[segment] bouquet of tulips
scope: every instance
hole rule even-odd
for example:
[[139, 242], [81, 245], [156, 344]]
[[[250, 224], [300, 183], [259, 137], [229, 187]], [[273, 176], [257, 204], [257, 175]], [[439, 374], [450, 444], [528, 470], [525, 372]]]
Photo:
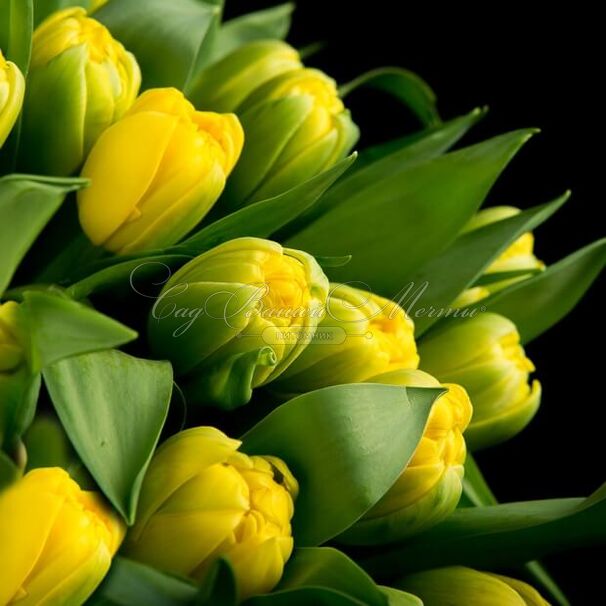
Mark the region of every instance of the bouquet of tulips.
[[[523, 346], [554, 325], [572, 309], [601, 271], [606, 255], [602, 239], [547, 267], [534, 256], [532, 231], [560, 208], [569, 195], [526, 210], [482, 205], [494, 181], [534, 131], [516, 130], [470, 146], [456, 144], [485, 113], [483, 109], [443, 121], [430, 87], [415, 74], [400, 68], [377, 69], [339, 87], [329, 75], [304, 64], [314, 58], [284, 43], [293, 7], [285, 5], [223, 21], [221, 0], [0, 0], [0, 606], [66, 605], [443, 606], [568, 604], [566, 598], [538, 559], [552, 552], [606, 540], [606, 484], [589, 497], [498, 504], [471, 453], [516, 436], [538, 412], [542, 388]], [[362, 87], [373, 87], [407, 106], [419, 122], [416, 132], [357, 151], [358, 129], [345, 104]]]

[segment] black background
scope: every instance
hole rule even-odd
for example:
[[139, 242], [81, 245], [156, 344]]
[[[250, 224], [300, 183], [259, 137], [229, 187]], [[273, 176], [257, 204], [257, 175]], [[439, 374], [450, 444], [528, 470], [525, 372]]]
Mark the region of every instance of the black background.
[[[602, 236], [604, 158], [600, 146], [604, 136], [603, 108], [596, 88], [604, 75], [598, 17], [581, 6], [560, 8], [550, 5], [548, 14], [509, 6], [501, 11], [492, 3], [481, 9], [460, 2], [447, 9], [432, 2], [420, 7], [405, 3], [374, 0], [366, 3], [302, 0], [297, 7], [289, 41], [298, 47], [319, 41], [327, 43], [323, 50], [307, 60], [308, 64], [325, 70], [341, 84], [369, 69], [385, 65], [400, 65], [419, 73], [435, 90], [441, 115], [448, 119], [482, 105], [491, 107], [488, 115], [465, 140], [465, 144], [517, 128], [540, 127], [542, 132], [525, 145], [489, 196], [490, 204], [512, 204], [524, 208], [549, 201], [570, 188], [574, 196], [558, 214], [535, 232], [537, 256], [549, 263]], [[506, 444], [479, 454], [478, 460], [500, 500], [505, 501], [588, 495], [604, 481], [603, 370], [603, 327], [598, 286], [557, 326], [527, 347], [543, 386], [543, 406], [530, 428]], [[592, 558], [604, 565], [605, 550], [597, 548], [553, 556], [545, 560], [574, 605], [604, 603], [603, 580], [588, 568]], [[359, 147], [405, 133], [416, 126], [413, 119], [399, 105], [375, 94], [358, 94], [347, 103], [364, 134]], [[273, 2], [227, 0], [227, 16], [271, 6]]]

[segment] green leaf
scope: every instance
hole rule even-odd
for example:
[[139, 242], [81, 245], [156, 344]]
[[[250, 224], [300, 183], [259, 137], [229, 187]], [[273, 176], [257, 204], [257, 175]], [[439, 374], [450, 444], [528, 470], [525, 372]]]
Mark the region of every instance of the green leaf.
[[0, 257], [3, 261], [0, 265], [0, 295], [6, 290], [19, 264], [41, 231], [59, 207], [67, 194], [78, 189], [87, 184], [85, 179], [66, 179], [20, 175], [10, 175], [0, 178]]
[[143, 78], [142, 89], [172, 86], [182, 89], [196, 76], [204, 51], [205, 38], [220, 11], [219, 7], [197, 0], [146, 0], [144, 11], [140, 0], [112, 0], [95, 12], [95, 17], [109, 28], [113, 35], [131, 52], [135, 55], [140, 66]]
[[516, 324], [523, 343], [529, 342], [553, 326], [569, 313], [583, 296], [600, 273], [606, 261], [606, 238], [597, 241], [579, 250], [549, 267], [543, 272], [529, 279], [516, 283], [486, 299], [483, 303], [488, 311], [501, 314], [509, 318]]
[[23, 296], [22, 310], [26, 319], [30, 341], [28, 353], [32, 370], [38, 371], [53, 363], [70, 356], [119, 346], [136, 338], [137, 333], [109, 317], [91, 308], [70, 299], [59, 293], [55, 294], [41, 291], [26, 291]]
[[387, 597], [389, 606], [423, 606], [422, 601], [417, 597], [409, 593], [390, 587], [381, 586], [381, 588]]
[[27, 470], [43, 467], [61, 467], [67, 470], [72, 461], [69, 442], [64, 430], [57, 420], [47, 415], [38, 415], [23, 438], [27, 453]]
[[436, 97], [429, 85], [417, 75], [411, 71], [395, 67], [387, 67], [371, 70], [339, 88], [340, 96], [345, 97], [358, 88], [364, 86], [380, 90], [392, 95], [410, 108], [423, 124], [427, 126], [432, 126], [441, 122], [436, 106]]
[[251, 41], [269, 39], [284, 39], [289, 31], [291, 22], [291, 17], [295, 4], [288, 3], [258, 11], [249, 13], [226, 22], [221, 26], [216, 40], [212, 55], [214, 61], [218, 60], [239, 47]]
[[237, 584], [232, 567], [226, 559], [220, 558], [211, 565], [206, 575], [194, 602], [195, 606], [238, 606], [239, 602]]
[[33, 26], [33, 7], [32, 0], [0, 0], [0, 47], [6, 59], [11, 61], [17, 65], [25, 76], [29, 67]]
[[345, 594], [369, 606], [387, 606], [388, 602], [385, 595], [362, 569], [343, 553], [333, 548], [326, 547], [302, 548], [296, 549], [285, 567], [284, 574], [278, 586], [277, 591], [307, 587], [319, 587], [328, 588]]
[[377, 502], [393, 484], [412, 455], [422, 434], [432, 402], [441, 394], [442, 390], [397, 387], [371, 384], [356, 384], [325, 388], [299, 396], [275, 409], [243, 437], [243, 450], [250, 454], [270, 454], [283, 458], [301, 485], [293, 521], [293, 534], [298, 547], [320, 545], [347, 529]]
[[369, 573], [385, 577], [430, 568], [454, 565], [462, 565], [486, 569], [505, 568], [521, 564], [552, 553], [606, 542], [606, 485], [587, 499], [557, 499], [458, 509], [447, 520], [404, 544], [385, 547], [381, 553], [360, 562]]
[[362, 151], [351, 169], [331, 188], [324, 194], [319, 202], [304, 219], [305, 225], [339, 205], [348, 205], [350, 199], [373, 183], [392, 176], [396, 173], [405, 169], [411, 164], [435, 158], [441, 155], [459, 140], [484, 114], [483, 110], [477, 109], [468, 114], [455, 119], [425, 133], [411, 143], [408, 138], [388, 142], [380, 146]]
[[408, 166], [403, 170], [367, 183], [342, 204], [330, 210], [289, 240], [287, 245], [305, 250], [314, 255], [327, 256], [353, 255], [352, 261], [344, 267], [331, 270], [328, 275], [333, 281], [346, 282], [354, 280], [366, 282], [373, 291], [391, 297], [405, 286], [418, 267], [447, 248], [481, 204], [495, 181], [510, 160], [532, 134], [531, 129], [509, 133], [440, 157]]
[[274, 592], [270, 594], [262, 595], [251, 598], [244, 602], [242, 606], [354, 606], [366, 606], [366, 604], [347, 595], [330, 589], [317, 587], [306, 587], [298, 589]]
[[447, 308], [464, 289], [474, 284], [488, 266], [512, 243], [524, 233], [532, 230], [549, 218], [566, 202], [570, 194], [568, 192], [550, 203], [532, 208], [506, 219], [489, 224], [483, 227], [463, 234], [446, 250], [429, 261], [414, 274], [411, 280], [417, 288], [426, 283], [427, 288], [415, 304], [418, 310], [422, 308], [425, 313], [416, 316], [413, 309], [409, 309], [409, 313], [415, 322], [416, 333], [418, 337], [440, 318], [436, 315], [431, 316], [426, 312], [430, 307], [438, 310]]
[[329, 169], [301, 184], [275, 197], [251, 204], [205, 227], [180, 244], [172, 248], [171, 251], [196, 255], [230, 239], [247, 236], [267, 238], [285, 226], [312, 207], [320, 197], [354, 162], [357, 155], [353, 154]]
[[63, 360], [47, 368], [43, 374], [45, 382], [58, 415], [76, 451], [107, 497], [129, 524], [133, 524], [142, 480], [156, 445], [168, 411], [172, 388], [172, 369], [169, 363], [138, 359], [116, 351], [104, 351]]
[[92, 597], [86, 603], [90, 606], [132, 606], [136, 604], [143, 604], [147, 606], [179, 606], [192, 604], [198, 590], [196, 586], [188, 582], [161, 572], [140, 563], [121, 557], [115, 557], [108, 575]]
[[0, 449], [0, 490], [5, 488], [17, 480], [21, 477], [21, 471], [9, 456]]
[[172, 270], [184, 264], [193, 257], [185, 255], [153, 255], [134, 258], [129, 260], [112, 259], [113, 264], [93, 272], [88, 276], [71, 285], [66, 291], [73, 298], [79, 300], [86, 298], [95, 293], [105, 292], [127, 284], [135, 291], [137, 282], [153, 282], [157, 277], [168, 279]]

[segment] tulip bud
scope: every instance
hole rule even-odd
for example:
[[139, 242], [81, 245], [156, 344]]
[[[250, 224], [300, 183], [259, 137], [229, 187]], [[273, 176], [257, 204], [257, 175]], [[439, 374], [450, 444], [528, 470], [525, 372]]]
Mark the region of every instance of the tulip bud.
[[199, 84], [191, 94], [196, 106], [223, 112], [236, 111], [242, 103], [255, 89], [276, 76], [303, 67], [297, 51], [289, 45], [279, 40], [262, 40], [251, 42], [241, 46], [219, 61], [204, 69], [199, 78]]
[[149, 321], [149, 332], [152, 349], [160, 356], [171, 360], [176, 373], [184, 378], [179, 382], [193, 402], [219, 405], [230, 408], [245, 404], [252, 395], [251, 390], [275, 379], [298, 357], [314, 334], [325, 304], [329, 283], [314, 258], [304, 252], [283, 248], [275, 242], [254, 238], [241, 238], [226, 242], [190, 261], [167, 282], [152, 310]]
[[22, 121], [20, 166], [30, 172], [57, 175], [70, 175], [76, 171], [102, 132], [125, 113], [136, 98], [141, 80], [140, 70], [134, 56], [115, 40], [104, 26], [94, 19], [87, 17], [84, 8], [75, 7], [65, 9], [52, 14], [38, 26], [33, 35], [32, 54]]
[[175, 243], [193, 229], [208, 212], [224, 188], [226, 179], [237, 160], [243, 144], [243, 133], [236, 115], [197, 112], [181, 92], [173, 88], [148, 90], [140, 96], [125, 116], [102, 134], [92, 150], [82, 170], [82, 176], [91, 179], [91, 186], [78, 192], [78, 202], [80, 222], [84, 231], [92, 242], [118, 254], [123, 254], [168, 246]]
[[347, 155], [357, 140], [358, 130], [338, 95], [335, 82], [318, 70], [304, 68], [279, 75], [257, 88], [237, 110], [246, 133], [246, 141], [241, 160], [227, 186], [222, 202], [226, 210], [231, 211], [250, 203], [275, 196], [309, 179], [330, 167]]
[[124, 525], [96, 493], [83, 491], [61, 468], [40, 468], [31, 471], [0, 494], [0, 568], [2, 575], [0, 586], [0, 604], [18, 604], [24, 606], [47, 604], [83, 604], [93, 592], [110, 568], [111, 560], [121, 543], [124, 533]]
[[9, 135], [18, 117], [21, 110], [25, 88], [25, 83], [24, 78], [17, 65], [9, 61], [6, 61], [0, 49], [0, 148], [2, 147]]
[[[484, 272], [484, 276], [506, 272], [529, 272], [507, 278], [491, 281], [486, 284], [463, 291], [453, 303], [453, 307], [466, 307], [514, 283], [527, 278], [533, 273], [545, 269], [545, 264], [536, 258], [533, 252], [534, 244], [534, 235], [530, 232], [526, 232], [511, 244]], [[507, 219], [520, 213], [520, 209], [508, 206], [497, 206], [480, 210], [468, 223], [462, 233], [466, 233], [478, 229], [495, 222]]]
[[136, 523], [127, 536], [126, 554], [130, 557], [164, 571], [202, 581], [211, 565], [220, 557], [226, 557], [233, 568], [242, 599], [271, 591], [281, 578], [284, 565], [290, 556], [293, 546], [290, 521], [294, 512], [293, 501], [298, 493], [298, 484], [284, 463], [275, 457], [248, 456], [238, 451], [241, 442], [229, 438], [217, 429], [210, 427], [196, 427], [174, 435], [161, 446], [153, 457], [142, 486]]
[[509, 439], [523, 429], [537, 412], [540, 403], [541, 389], [540, 384], [536, 379], [529, 385], [529, 374], [535, 370], [520, 344], [519, 334], [514, 324], [505, 317], [491, 313], [483, 313], [464, 320], [452, 320], [441, 329], [431, 332], [424, 338], [419, 347], [422, 367], [443, 382], [453, 382], [462, 385], [470, 395], [474, 410], [473, 417], [465, 435], [468, 445], [473, 449], [483, 448]]
[[435, 401], [422, 437], [410, 461], [396, 482], [375, 506], [341, 537], [345, 543], [362, 544], [378, 544], [401, 540], [428, 528], [445, 519], [456, 507], [461, 496], [466, 448], [463, 432], [468, 425], [472, 415], [472, 406], [466, 391], [460, 385], [452, 384], [441, 385], [433, 376], [418, 370], [396, 370], [370, 378], [367, 382], [393, 385], [423, 387], [444, 387], [449, 390]]
[[318, 337], [327, 337], [314, 339], [272, 386], [273, 390], [291, 396], [332, 385], [364, 381], [375, 375], [397, 369], [416, 369], [419, 362], [414, 335], [414, 325], [412, 321], [398, 304], [366, 291], [354, 288], [344, 284], [331, 284], [326, 305], [326, 311], [318, 327]]
[[521, 581], [492, 573], [478, 571], [460, 566], [453, 566], [421, 572], [407, 576], [398, 583], [399, 587], [414, 594], [420, 598], [425, 606], [485, 606], [489, 604], [497, 606], [549, 606], [548, 602], [531, 586]]

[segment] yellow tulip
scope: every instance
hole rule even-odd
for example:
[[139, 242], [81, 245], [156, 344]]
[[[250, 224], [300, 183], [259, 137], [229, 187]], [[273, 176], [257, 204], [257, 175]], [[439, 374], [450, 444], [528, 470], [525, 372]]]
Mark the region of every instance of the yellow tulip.
[[157, 355], [171, 360], [177, 374], [182, 377], [181, 384], [191, 402], [234, 408], [249, 401], [253, 389], [273, 381], [293, 363], [313, 336], [325, 305], [328, 288], [328, 280], [314, 258], [304, 252], [285, 248], [274, 242], [255, 238], [241, 238], [226, 242], [190, 261], [167, 282], [151, 312], [148, 325], [151, 345]]
[[331, 284], [326, 306], [326, 311], [318, 327], [317, 336], [271, 387], [275, 391], [290, 396], [332, 385], [364, 381], [375, 375], [397, 369], [416, 369], [419, 362], [414, 335], [414, 325], [412, 321], [398, 304], [366, 291], [343, 284]]
[[175, 243], [195, 227], [210, 209], [222, 191], [227, 177], [237, 161], [243, 144], [243, 131], [235, 115], [196, 111], [179, 90], [172, 88], [149, 90], [142, 94], [123, 118], [103, 133], [92, 150], [82, 171], [82, 176], [91, 179], [91, 186], [79, 192], [78, 199], [79, 215], [82, 228], [93, 243], [120, 254], [167, 246]]
[[293, 500], [298, 492], [297, 482], [283, 462], [275, 457], [248, 456], [238, 451], [241, 442], [229, 438], [217, 429], [210, 427], [196, 427], [172, 436], [156, 452], [143, 482], [136, 523], [127, 536], [125, 551], [128, 556], [162, 570], [202, 581], [210, 565], [220, 557], [226, 557], [233, 567], [242, 599], [271, 591], [281, 578], [284, 565], [290, 556], [293, 546], [290, 521], [294, 512]]
[[102, 132], [124, 114], [134, 102], [140, 86], [141, 74], [134, 56], [112, 37], [110, 33], [101, 23], [89, 17], [82, 7], [72, 7], [53, 13], [36, 28], [33, 36], [31, 61], [23, 113], [19, 163], [22, 169], [29, 172], [68, 176], [77, 170]]
[[[397, 481], [376, 505], [359, 521], [342, 536], [346, 542], [361, 544], [384, 543], [400, 540], [426, 529], [445, 519], [456, 507], [461, 496], [466, 448], [463, 433], [469, 424], [472, 414], [471, 402], [464, 388], [456, 384], [443, 384], [449, 390], [437, 399], [430, 413], [424, 433], [411, 459]], [[394, 385], [422, 387], [441, 387], [440, 383], [432, 376], [419, 370], [396, 370], [370, 378], [367, 382]]]
[[330, 167], [347, 155], [357, 140], [359, 132], [340, 98], [334, 81], [323, 73], [315, 69], [303, 68], [289, 71], [273, 78], [253, 91], [239, 107], [238, 112], [246, 133], [246, 141], [241, 160], [228, 184], [221, 203], [228, 210], [233, 210], [250, 203], [275, 196], [309, 179]]
[[24, 78], [17, 65], [9, 61], [6, 61], [0, 49], [0, 148], [2, 147], [10, 133], [20, 113], [23, 101], [25, 89], [25, 83]]
[[549, 606], [548, 602], [531, 586], [521, 581], [504, 576], [486, 572], [482, 572], [460, 566], [455, 566], [425, 571], [407, 576], [398, 583], [398, 587], [410, 592], [419, 597], [425, 606]]
[[[512, 277], [506, 277], [464, 290], [451, 306], [461, 308], [471, 305], [504, 288], [518, 281], [528, 278], [534, 273], [545, 269], [545, 264], [534, 256], [534, 235], [530, 232], [526, 232], [516, 240], [485, 270], [484, 275], [488, 276], [506, 272], [523, 272]], [[468, 223], [462, 233], [466, 233], [483, 227], [492, 223], [512, 217], [520, 213], [520, 209], [509, 206], [497, 206], [480, 210]]]
[[473, 417], [465, 435], [470, 448], [475, 449], [492, 445], [508, 439], [523, 429], [537, 412], [540, 403], [541, 387], [537, 379], [529, 384], [529, 376], [535, 369], [533, 363], [525, 355], [516, 326], [505, 317], [491, 313], [482, 313], [471, 318], [463, 320], [453, 320], [440, 329], [430, 332], [419, 345], [421, 367], [443, 382], [451, 382], [461, 384], [469, 393], [474, 409]]
[[31, 471], [0, 494], [0, 605], [36, 606], [43, 604], [74, 606], [84, 603], [105, 576], [124, 535], [124, 525], [96, 493], [82, 491], [63, 469], [57, 468], [42, 468]]
[[254, 90], [276, 76], [302, 67], [298, 52], [288, 44], [279, 40], [261, 40], [244, 44], [223, 58], [204, 69], [200, 75], [199, 82], [191, 96], [197, 106], [222, 112], [237, 111], [239, 107]]

